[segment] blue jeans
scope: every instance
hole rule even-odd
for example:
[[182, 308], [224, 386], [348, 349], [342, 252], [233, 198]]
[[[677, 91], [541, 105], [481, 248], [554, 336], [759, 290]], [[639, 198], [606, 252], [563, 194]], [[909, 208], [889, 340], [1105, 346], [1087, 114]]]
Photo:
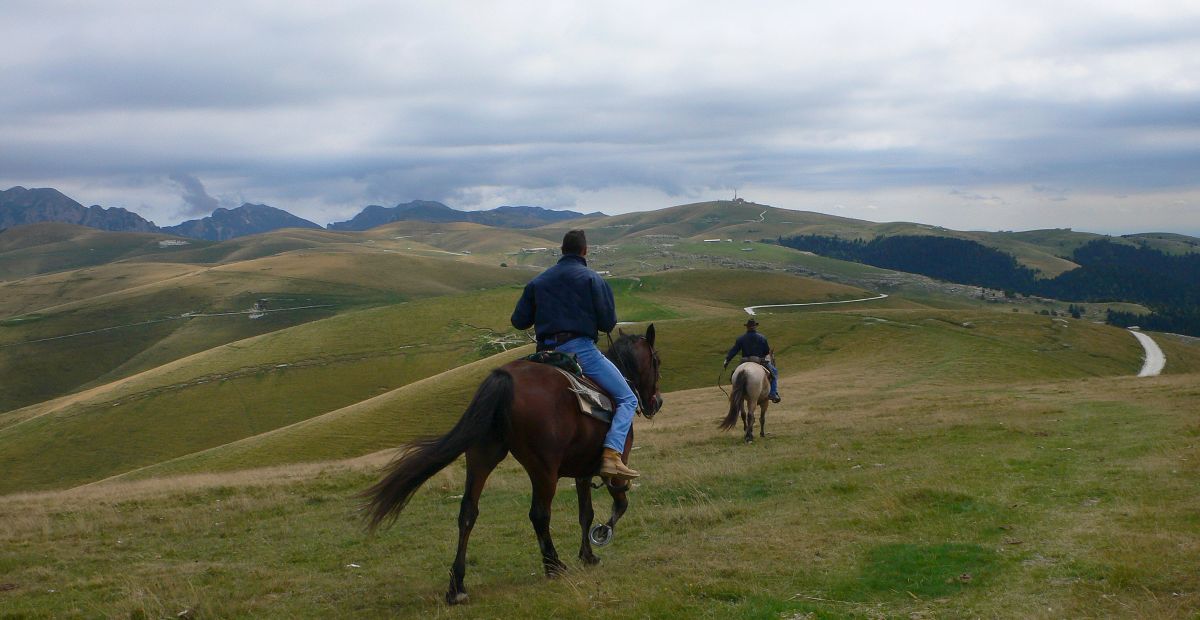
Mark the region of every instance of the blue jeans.
[[611, 395], [616, 406], [611, 426], [603, 445], [619, 453], [623, 453], [628, 433], [631, 427], [637, 406], [637, 398], [616, 366], [602, 354], [590, 338], [580, 336], [556, 347], [557, 351], [575, 354], [584, 374], [593, 380]]
[[770, 394], [774, 396], [778, 396], [778, 384], [777, 379], [778, 371], [772, 363], [766, 361], [766, 365], [770, 372]]

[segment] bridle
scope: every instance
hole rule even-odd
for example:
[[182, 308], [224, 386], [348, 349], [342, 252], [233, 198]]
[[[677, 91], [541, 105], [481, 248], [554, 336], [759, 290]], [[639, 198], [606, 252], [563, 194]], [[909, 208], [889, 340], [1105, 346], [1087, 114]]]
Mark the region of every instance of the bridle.
[[[650, 398], [651, 403], [649, 407], [643, 405], [644, 400], [640, 386], [640, 374], [637, 370], [641, 367], [634, 358], [633, 363], [634, 368], [630, 369], [625, 357], [618, 354], [616, 362], [623, 377], [635, 396], [637, 403], [635, 412], [649, 419], [656, 415], [661, 407], [658, 399]], [[656, 349], [650, 344], [645, 336], [639, 335], [633, 337], [639, 341], [646, 341], [650, 354], [652, 369], [657, 379], [659, 375], [660, 360]], [[610, 349], [616, 351], [616, 347], [612, 345], [611, 335], [609, 335]], [[637, 380], [629, 378], [630, 373], [639, 379]]]

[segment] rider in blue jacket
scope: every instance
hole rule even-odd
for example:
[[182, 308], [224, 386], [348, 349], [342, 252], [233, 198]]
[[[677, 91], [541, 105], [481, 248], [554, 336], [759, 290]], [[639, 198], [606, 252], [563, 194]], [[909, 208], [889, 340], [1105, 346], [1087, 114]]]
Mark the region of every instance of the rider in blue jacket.
[[625, 465], [621, 458], [637, 405], [637, 398], [616, 366], [601, 353], [596, 345], [599, 332], [610, 332], [616, 325], [615, 303], [611, 289], [601, 276], [586, 266], [587, 243], [584, 230], [571, 230], [563, 238], [561, 259], [527, 284], [512, 314], [511, 324], [518, 329], [535, 328], [538, 350], [554, 350], [575, 355], [584, 373], [610, 394], [616, 406], [611, 426], [605, 440], [600, 475], [612, 478], [626, 480], [638, 477], [639, 473]]
[[776, 403], [780, 402], [781, 398], [778, 393], [778, 387], [777, 378], [778, 372], [772, 361], [767, 359], [771, 349], [765, 336], [757, 332], [758, 323], [754, 318], [750, 318], [745, 325], [747, 332], [739, 337], [725, 357], [724, 366], [727, 367], [731, 359], [739, 352], [743, 358], [754, 357], [770, 370], [770, 391], [769, 398]]

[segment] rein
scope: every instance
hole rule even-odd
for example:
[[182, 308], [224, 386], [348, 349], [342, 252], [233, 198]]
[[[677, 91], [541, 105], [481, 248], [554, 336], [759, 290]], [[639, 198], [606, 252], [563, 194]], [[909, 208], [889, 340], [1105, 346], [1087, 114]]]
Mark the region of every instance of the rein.
[[725, 369], [724, 366], [720, 372], [719, 372], [717, 380], [716, 385], [727, 397], [732, 397], [724, 388], [721, 384], [721, 379], [723, 375]]

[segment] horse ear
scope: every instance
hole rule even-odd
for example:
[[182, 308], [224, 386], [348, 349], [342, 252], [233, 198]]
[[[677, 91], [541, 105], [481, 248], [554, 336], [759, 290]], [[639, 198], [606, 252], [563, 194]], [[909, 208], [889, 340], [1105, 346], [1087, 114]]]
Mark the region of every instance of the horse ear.
[[646, 332], [645, 336], [650, 346], [653, 347], [655, 340], [655, 329], [654, 324], [650, 324]]

